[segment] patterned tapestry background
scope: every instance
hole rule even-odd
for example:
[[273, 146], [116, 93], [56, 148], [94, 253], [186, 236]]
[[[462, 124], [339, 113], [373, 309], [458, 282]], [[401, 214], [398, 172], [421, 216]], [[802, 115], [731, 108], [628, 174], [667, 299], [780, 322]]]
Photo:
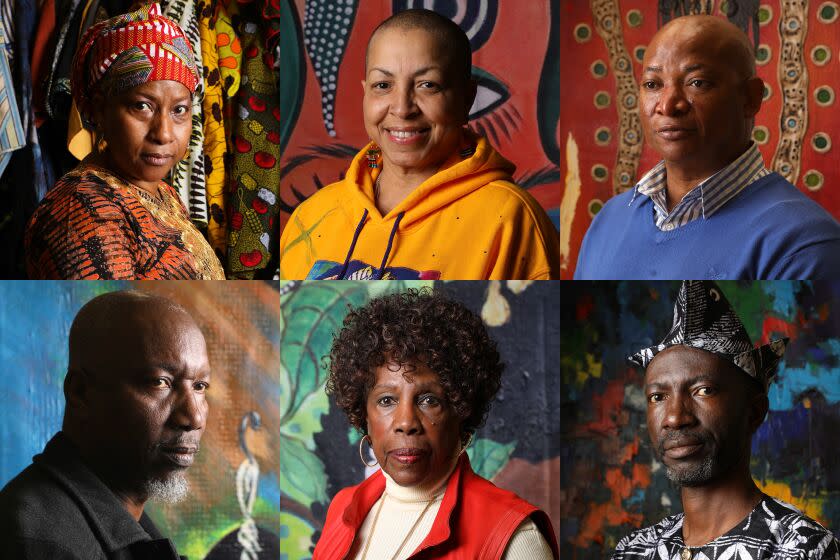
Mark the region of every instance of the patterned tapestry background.
[[[644, 372], [627, 365], [624, 357], [665, 337], [672, 324], [673, 306], [680, 283], [612, 282], [564, 282], [561, 310], [562, 446], [562, 503], [561, 556], [580, 560], [608, 558], [619, 539], [636, 528], [647, 526], [681, 510], [679, 491], [670, 485], [650, 446], [645, 419], [646, 403], [643, 391]], [[777, 378], [769, 392], [770, 412], [752, 441], [752, 473], [760, 489], [794, 505], [835, 533], [840, 535], [840, 459], [837, 452], [837, 435], [840, 431], [840, 317], [835, 308], [840, 298], [840, 284], [780, 282], [747, 283], [721, 282], [721, 288], [741, 318], [754, 344], [787, 335], [791, 340]]]
[[747, 31], [757, 47], [757, 73], [766, 83], [764, 103], [757, 117], [753, 140], [758, 143], [767, 168], [778, 172], [840, 219], [840, 191], [832, 187], [840, 178], [832, 139], [840, 137], [840, 118], [836, 109], [835, 88], [840, 87], [840, 4], [835, 1], [792, 2], [781, 0], [694, 0], [570, 0], [561, 2], [560, 27], [561, 66], [566, 86], [561, 92], [560, 139], [564, 154], [561, 169], [564, 179], [561, 226], [562, 278], [572, 278], [581, 241], [595, 214], [610, 197], [630, 187], [660, 159], [644, 145], [637, 102], [638, 84], [645, 47], [658, 28], [672, 16], [684, 13], [684, 6], [709, 7], [714, 15], [732, 14], [729, 19]]
[[[281, 370], [281, 532], [284, 560], [309, 559], [321, 530], [330, 500], [340, 489], [360, 482], [371, 473], [360, 462], [358, 447], [360, 434], [350, 428], [345, 416], [324, 393], [325, 370], [321, 368], [321, 357], [327, 354], [334, 333], [340, 326], [349, 306], [360, 306], [376, 295], [429, 284], [401, 281], [360, 283], [342, 282], [284, 283], [281, 288], [282, 335]], [[481, 315], [507, 364], [501, 387], [484, 428], [478, 431], [468, 451], [474, 469], [497, 485], [513, 491], [549, 514], [556, 532], [560, 527], [559, 379], [556, 366], [559, 360], [559, 292], [557, 282], [493, 282], [441, 282], [434, 286]]]
[[282, 226], [297, 205], [320, 188], [340, 179], [353, 156], [369, 141], [363, 126], [362, 106], [365, 46], [374, 28], [389, 15], [407, 8], [430, 8], [454, 20], [467, 32], [473, 51], [473, 77], [478, 81], [478, 96], [469, 116], [472, 128], [487, 136], [493, 146], [518, 167], [514, 179], [540, 202], [559, 228], [560, 183], [558, 129], [559, 101], [559, 13], [561, 0], [531, 0], [524, 2], [481, 0], [282, 0], [283, 27], [281, 33], [282, 67], [280, 85], [282, 127], [281, 222]]
[[[279, 300], [276, 287], [267, 283], [177, 282], [136, 283], [108, 282], [68, 282], [0, 282], [0, 358], [5, 365], [0, 376], [0, 487], [26, 467], [54, 433], [60, 429], [64, 408], [63, 381], [67, 366], [67, 335], [72, 318], [81, 306], [99, 293], [129, 288], [163, 294], [186, 307], [199, 324], [207, 340], [211, 369], [210, 414], [202, 441], [202, 449], [188, 473], [192, 489], [189, 499], [176, 506], [148, 505], [146, 509], [163, 533], [174, 540], [179, 552], [193, 559], [234, 560], [278, 559], [279, 555], [279, 496], [278, 475], [279, 453], [278, 424]], [[236, 472], [247, 459], [239, 437], [242, 418], [251, 412], [259, 413], [261, 429], [246, 428], [245, 445], [259, 467], [257, 496], [251, 513], [263, 552], [253, 556], [243, 556], [235, 537], [245, 518], [237, 497]]]

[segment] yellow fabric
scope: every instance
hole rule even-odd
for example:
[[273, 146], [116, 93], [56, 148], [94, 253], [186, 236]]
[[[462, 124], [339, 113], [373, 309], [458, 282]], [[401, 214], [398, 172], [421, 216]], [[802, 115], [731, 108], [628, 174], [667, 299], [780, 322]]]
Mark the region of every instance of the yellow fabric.
[[93, 134], [83, 127], [80, 114], [74, 101], [72, 102], [69, 119], [67, 143], [68, 149], [72, 155], [81, 161], [91, 153], [93, 149]]
[[225, 219], [225, 192], [226, 176], [224, 158], [227, 149], [223, 115], [223, 95], [221, 77], [219, 70], [217, 44], [218, 36], [213, 21], [215, 17], [210, 9], [199, 10], [198, 28], [201, 39], [201, 47], [203, 58], [205, 94], [202, 102], [203, 112], [205, 171], [207, 205], [209, 210], [207, 235], [210, 245], [218, 255], [224, 256], [227, 242], [227, 227]]
[[[484, 138], [479, 138], [474, 155], [463, 160], [456, 154], [433, 176], [427, 180], [384, 217], [374, 203], [373, 184], [380, 170], [367, 167], [367, 146], [356, 155], [344, 179], [321, 190], [302, 203], [292, 215], [281, 236], [280, 276], [284, 279], [304, 279], [312, 271], [311, 278], [328, 277], [329, 263], [343, 263], [365, 208], [369, 213], [350, 259], [378, 268], [386, 251], [388, 239], [398, 215], [404, 212], [385, 268], [403, 267], [417, 272], [421, 279], [546, 279], [559, 277], [559, 249], [557, 233], [543, 209], [529, 194], [512, 182], [513, 165], [496, 152]], [[355, 278], [369, 278], [370, 268], [355, 273]]]

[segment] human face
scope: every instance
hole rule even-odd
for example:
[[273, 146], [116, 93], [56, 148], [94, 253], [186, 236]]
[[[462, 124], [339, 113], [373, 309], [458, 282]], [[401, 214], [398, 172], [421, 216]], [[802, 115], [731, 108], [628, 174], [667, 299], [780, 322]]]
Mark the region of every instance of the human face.
[[474, 98], [474, 91], [454, 66], [452, 58], [432, 34], [419, 29], [407, 30], [395, 28], [379, 31], [369, 45], [366, 78], [362, 83], [364, 89], [363, 108], [366, 133], [381, 148], [386, 168], [391, 164], [405, 173], [432, 175], [458, 149], [462, 139], [462, 127], [466, 124], [468, 112]]
[[95, 117], [103, 133], [108, 146], [102, 156], [104, 165], [128, 181], [146, 190], [156, 194], [160, 182], [186, 153], [192, 128], [190, 91], [181, 83], [169, 80], [148, 82], [130, 89], [103, 103], [103, 107]]
[[701, 486], [717, 479], [741, 474], [741, 470], [748, 469], [751, 435], [762, 419], [760, 398], [748, 398], [747, 380], [740, 377], [747, 375], [719, 357], [700, 349], [677, 345], [656, 354], [646, 371], [647, 422], [650, 438], [657, 455], [665, 465], [669, 479], [684, 486]]
[[98, 362], [97, 371], [84, 372], [90, 389], [87, 399], [89, 408], [86, 437], [95, 451], [99, 465], [109, 473], [108, 477], [114, 486], [131, 490], [143, 489], [149, 481], [164, 481], [192, 465], [199, 446], [208, 412], [206, 394], [210, 380], [210, 370], [204, 337], [196, 325], [181, 312], [163, 312], [158, 307], [157, 312], [149, 311], [127, 319], [128, 324], [112, 337]]
[[422, 364], [407, 367], [385, 364], [375, 369], [375, 382], [367, 397], [367, 425], [373, 451], [382, 469], [396, 482], [402, 486], [426, 488], [430, 489], [444, 481], [461, 448], [460, 419], [453, 412], [437, 375]]
[[669, 165], [704, 178], [713, 174], [735, 160], [748, 147], [753, 118], [760, 108], [763, 85], [759, 78], [750, 78], [734, 63], [727, 47], [731, 43], [717, 37], [713, 31], [678, 33], [679, 27], [674, 27], [657, 36], [646, 50], [640, 84], [640, 115], [646, 141]]

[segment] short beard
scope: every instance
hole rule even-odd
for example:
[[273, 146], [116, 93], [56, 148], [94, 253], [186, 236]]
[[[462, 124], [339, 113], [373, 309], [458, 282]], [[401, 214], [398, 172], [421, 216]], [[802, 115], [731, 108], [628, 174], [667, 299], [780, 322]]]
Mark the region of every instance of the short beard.
[[149, 500], [170, 504], [178, 503], [184, 500], [189, 492], [189, 484], [184, 474], [180, 472], [176, 472], [162, 479], [156, 479], [150, 480], [145, 483], [145, 491]]
[[666, 466], [666, 475], [669, 480], [680, 487], [692, 487], [701, 486], [708, 482], [713, 477], [715, 464], [714, 460], [712, 456], [706, 456], [700, 464], [690, 469], [679, 471]]

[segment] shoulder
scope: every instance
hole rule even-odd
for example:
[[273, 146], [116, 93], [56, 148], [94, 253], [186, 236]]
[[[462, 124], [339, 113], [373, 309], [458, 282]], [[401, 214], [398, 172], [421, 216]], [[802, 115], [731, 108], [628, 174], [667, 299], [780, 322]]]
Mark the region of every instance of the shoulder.
[[[769, 529], [778, 539], [780, 551], [799, 557], [816, 560], [833, 559], [840, 554], [840, 544], [831, 532], [790, 504], [774, 498], [768, 498], [760, 505], [768, 519]], [[805, 552], [807, 556], [798, 556]]]
[[311, 195], [301, 202], [295, 209], [292, 216], [303, 217], [307, 217], [315, 215], [321, 215], [324, 211], [341, 205], [341, 201], [349, 194], [349, 187], [345, 180], [329, 184]]
[[74, 500], [55, 479], [37, 465], [30, 465], [8, 484], [0, 493], [0, 523], [4, 528], [5, 537], [21, 550], [36, 553], [33, 558], [59, 558], [74, 557], [73, 552], [81, 558], [93, 550], [100, 550], [99, 544], [83, 513]]
[[681, 528], [683, 515], [679, 514], [665, 518], [656, 524], [634, 531], [620, 540], [612, 556], [612, 560], [628, 560], [645, 558], [647, 553], [657, 547], [660, 540], [672, 534]]
[[[840, 232], [840, 224], [822, 207], [777, 173], [772, 173], [765, 178], [759, 180], [746, 189], [743, 199], [743, 205], [754, 205], [755, 222], [765, 222], [770, 219], [770, 225], [777, 226], [788, 225], [804, 231], [816, 227], [827, 227], [836, 232]], [[799, 219], [808, 220], [800, 223]]]
[[63, 176], [41, 201], [35, 215], [49, 216], [59, 220], [63, 217], [70, 219], [74, 216], [84, 215], [108, 219], [123, 217], [126, 198], [124, 193], [115, 183], [115, 179], [103, 176], [88, 168], [80, 167]]

